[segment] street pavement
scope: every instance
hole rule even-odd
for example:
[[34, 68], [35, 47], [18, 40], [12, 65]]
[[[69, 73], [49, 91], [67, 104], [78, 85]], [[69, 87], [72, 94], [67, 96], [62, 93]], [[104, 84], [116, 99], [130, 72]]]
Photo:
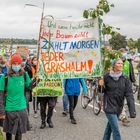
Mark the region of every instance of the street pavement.
[[[69, 116], [63, 117], [62, 112], [62, 98], [60, 97], [59, 96], [58, 101], [55, 110], [52, 120], [54, 124], [54, 128], [49, 128], [48, 126], [44, 129], [39, 129], [41, 122], [40, 116], [37, 118], [32, 117], [34, 116], [33, 112], [31, 111], [30, 116], [30, 121], [32, 125], [32, 130], [23, 135], [23, 140], [102, 140], [103, 135], [107, 122], [107, 120], [104, 113], [103, 112], [98, 115], [100, 116], [95, 116], [93, 113], [91, 105], [87, 107], [87, 109], [83, 110], [80, 104], [80, 96], [79, 98], [79, 102], [77, 107], [74, 113], [75, 113], [75, 117], [77, 121], [76, 125], [70, 123], [70, 121]], [[131, 123], [130, 122], [130, 126], [122, 126], [121, 122], [119, 122], [120, 124], [120, 130], [122, 138], [122, 140], [140, 140], [140, 104], [136, 102], [137, 117], [134, 119], [130, 119]], [[31, 106], [31, 110], [32, 110], [32, 104]], [[38, 114], [39, 116], [39, 112], [38, 110]]]

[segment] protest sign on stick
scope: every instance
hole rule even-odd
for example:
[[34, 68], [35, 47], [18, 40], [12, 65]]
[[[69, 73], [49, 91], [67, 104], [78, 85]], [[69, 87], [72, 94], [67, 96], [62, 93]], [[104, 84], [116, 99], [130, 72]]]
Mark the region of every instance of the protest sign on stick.
[[51, 79], [60, 78], [60, 79], [67, 78], [79, 78], [83, 77], [84, 78], [97, 76], [101, 76], [101, 58], [100, 49], [99, 32], [98, 19], [92, 19], [80, 21], [69, 21], [59, 20], [44, 18], [43, 21], [43, 29], [41, 35], [41, 44], [39, 64], [39, 76], [43, 78], [47, 77], [47, 78]]

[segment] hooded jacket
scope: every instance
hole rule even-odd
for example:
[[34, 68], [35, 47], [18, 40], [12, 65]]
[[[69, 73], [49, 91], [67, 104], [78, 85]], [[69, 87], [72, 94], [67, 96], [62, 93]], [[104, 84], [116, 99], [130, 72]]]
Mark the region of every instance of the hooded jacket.
[[80, 85], [81, 85], [83, 89], [83, 93], [87, 93], [87, 90], [85, 82], [83, 78], [76, 78], [72, 79], [64, 79], [63, 83], [64, 81], [63, 85], [64, 83], [65, 94], [70, 95], [74, 95], [79, 96], [80, 94]]

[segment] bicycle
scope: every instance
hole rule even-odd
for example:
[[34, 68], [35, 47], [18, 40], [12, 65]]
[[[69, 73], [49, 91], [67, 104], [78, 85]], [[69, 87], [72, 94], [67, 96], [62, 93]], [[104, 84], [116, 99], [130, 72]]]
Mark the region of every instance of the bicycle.
[[92, 102], [93, 107], [93, 111], [95, 115], [98, 115], [101, 111], [103, 104], [103, 95], [102, 91], [101, 93], [99, 92], [98, 83], [99, 78], [96, 78], [92, 79], [87, 79], [86, 81], [87, 87], [87, 91], [88, 91], [86, 95], [82, 95], [81, 98], [81, 104], [83, 109], [86, 109], [88, 105]]
[[136, 94], [137, 93], [139, 89], [139, 85], [138, 85], [134, 83], [132, 83], [132, 86], [133, 94]]

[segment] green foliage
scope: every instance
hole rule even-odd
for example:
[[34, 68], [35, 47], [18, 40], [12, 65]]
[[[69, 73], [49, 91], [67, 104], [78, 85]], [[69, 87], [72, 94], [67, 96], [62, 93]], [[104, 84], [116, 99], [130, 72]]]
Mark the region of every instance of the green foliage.
[[102, 16], [107, 13], [110, 12], [110, 8], [115, 6], [113, 5], [115, 4], [108, 4], [110, 3], [106, 0], [100, 0], [98, 6], [97, 4], [96, 9], [92, 9], [84, 10], [83, 15], [84, 18], [93, 17], [91, 18], [96, 18], [100, 16]]
[[126, 48], [127, 45], [126, 36], [124, 36], [118, 33], [119, 34], [116, 34], [113, 36], [112, 37], [109, 41], [110, 45], [114, 48], [113, 49], [117, 50], [121, 48]]
[[136, 49], [137, 47], [139, 54], [140, 52], [140, 38], [138, 38], [136, 42]]
[[102, 57], [103, 65], [103, 69], [105, 73], [107, 71], [110, 70], [112, 64], [112, 60], [120, 57], [121, 56], [121, 52], [117, 50], [108, 49], [104, 47], [103, 48], [102, 46], [101, 51], [103, 58]]
[[127, 46], [130, 48], [128, 49], [134, 51], [132, 50], [137, 48], [136, 44], [138, 42], [136, 41], [131, 38], [127, 41]]
[[8, 45], [15, 44], [22, 44], [35, 45], [37, 44], [37, 40], [33, 39], [16, 39], [4, 38], [0, 38], [0, 44], [2, 44], [4, 46], [10, 44]]
[[[84, 18], [88, 18], [90, 17], [94, 19], [97, 18], [99, 18], [99, 27], [101, 32], [100, 35], [101, 37], [101, 33], [104, 35], [110, 35], [112, 36], [118, 33], [115, 31], [114, 32], [114, 27], [113, 27], [109, 25], [104, 24], [102, 19], [101, 18], [103, 15], [108, 13], [113, 6], [114, 8], [114, 4], [110, 4], [107, 0], [100, 0], [98, 5], [97, 5], [95, 9], [91, 8], [87, 10], [88, 9], [84, 10], [83, 15]], [[116, 28], [117, 30], [119, 29], [117, 28]]]
[[[114, 27], [109, 25], [107, 25], [103, 23], [102, 28], [102, 34], [105, 35], [109, 35], [113, 36], [117, 34], [117, 32], [113, 31]], [[118, 29], [119, 31], [119, 28], [115, 28]]]
[[89, 14], [88, 10], [84, 10], [83, 15], [84, 18], [88, 18], [89, 16]]

